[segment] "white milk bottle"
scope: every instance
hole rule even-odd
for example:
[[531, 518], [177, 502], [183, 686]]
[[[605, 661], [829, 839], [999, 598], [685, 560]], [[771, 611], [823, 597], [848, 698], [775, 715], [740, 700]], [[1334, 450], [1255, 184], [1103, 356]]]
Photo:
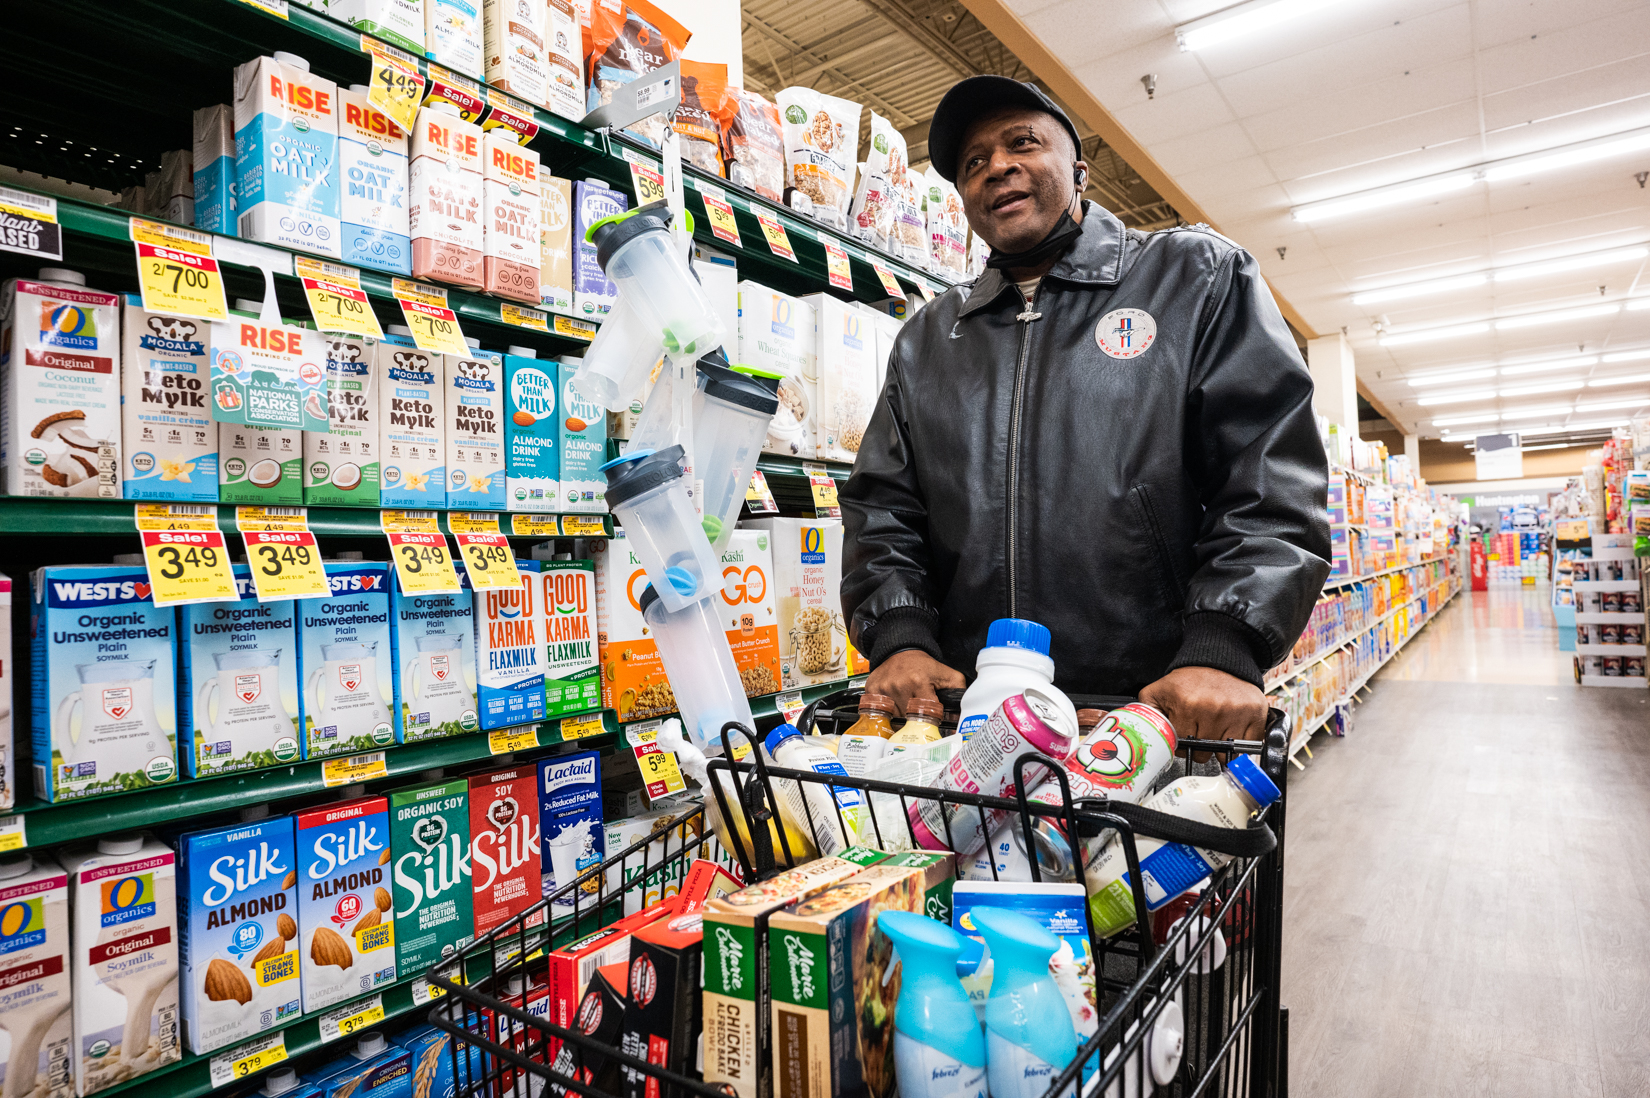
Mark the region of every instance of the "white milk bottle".
[[[860, 818], [863, 801], [859, 789], [776, 778], [773, 785], [781, 812], [791, 826], [814, 837], [821, 856], [829, 857], [856, 843], [855, 821]], [[793, 725], [781, 724], [767, 735], [765, 745], [775, 764], [787, 769], [848, 777], [847, 771], [829, 750], [812, 743]]]
[[976, 657], [977, 678], [966, 690], [960, 708], [958, 734], [965, 739], [970, 738], [1007, 698], [1034, 686], [1056, 701], [1068, 717], [1071, 726], [1076, 727], [1076, 711], [1069, 699], [1053, 683], [1055, 668], [1050, 655], [1050, 634], [1047, 628], [1033, 621], [1009, 618], [996, 620], [988, 627], [987, 644]]

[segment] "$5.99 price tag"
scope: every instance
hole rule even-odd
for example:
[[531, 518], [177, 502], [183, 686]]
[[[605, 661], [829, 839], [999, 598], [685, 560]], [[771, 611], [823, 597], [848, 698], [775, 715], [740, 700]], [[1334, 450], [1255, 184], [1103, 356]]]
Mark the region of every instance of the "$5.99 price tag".
[[893, 273], [879, 262], [873, 261], [872, 266], [884, 289], [890, 297], [904, 299], [904, 293]]
[[237, 525], [246, 544], [248, 561], [259, 601], [296, 598], [325, 597], [330, 593], [315, 535], [307, 529], [307, 511], [303, 508], [271, 508], [243, 506], [237, 508]]
[[139, 530], [154, 603], [158, 606], [214, 601], [232, 601], [240, 598], [229, 561], [225, 539], [216, 523], [216, 507], [202, 505], [136, 505], [135, 522]]
[[725, 199], [702, 190], [701, 197], [708, 216], [713, 234], [716, 238], [742, 248], [742, 241], [737, 225], [733, 208]]
[[301, 281], [317, 328], [322, 331], [381, 339], [383, 335], [382, 328], [361, 287], [359, 272], [352, 268], [298, 255], [294, 260], [295, 270]]
[[647, 164], [631, 160], [629, 166], [636, 198], [637, 208], [666, 199], [666, 194], [662, 174]]
[[409, 279], [393, 278], [392, 291], [401, 308], [418, 349], [431, 353], [466, 355], [470, 353], [454, 312], [448, 305], [446, 290], [422, 285]]
[[211, 237], [203, 233], [134, 217], [129, 219], [129, 234], [135, 245], [142, 298], [145, 311], [180, 315], [211, 320], [227, 320], [228, 312], [222, 276], [213, 254]]
[[245, 1078], [288, 1058], [283, 1033], [276, 1034], [250, 1042], [213, 1057], [209, 1060], [209, 1073], [211, 1086], [215, 1089], [225, 1086], [236, 1080]]
[[776, 217], [762, 210], [757, 210], [756, 215], [770, 249], [774, 254], [794, 262], [798, 262], [784, 226]]

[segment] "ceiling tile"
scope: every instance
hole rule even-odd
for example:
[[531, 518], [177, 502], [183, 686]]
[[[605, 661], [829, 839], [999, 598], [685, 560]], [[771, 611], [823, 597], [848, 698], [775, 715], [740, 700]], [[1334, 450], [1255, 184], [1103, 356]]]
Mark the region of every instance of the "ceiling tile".
[[1134, 103], [1114, 111], [1116, 117], [1136, 138], [1154, 145], [1201, 133], [1234, 119], [1214, 85], [1203, 84], [1169, 95], [1160, 94], [1152, 101]]

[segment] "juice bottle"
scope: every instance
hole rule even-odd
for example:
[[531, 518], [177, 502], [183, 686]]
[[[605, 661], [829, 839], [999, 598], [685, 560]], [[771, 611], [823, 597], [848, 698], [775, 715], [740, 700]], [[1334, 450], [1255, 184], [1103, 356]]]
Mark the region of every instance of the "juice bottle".
[[876, 735], [886, 740], [892, 738], [894, 734], [891, 719], [899, 711], [892, 698], [884, 695], [867, 693], [861, 696], [858, 707], [860, 717], [845, 735]]
[[893, 699], [883, 695], [869, 693], [861, 696], [858, 708], [860, 715], [855, 724], [837, 740], [836, 753], [839, 760], [850, 776], [859, 777], [869, 776], [871, 768], [886, 754], [893, 731], [891, 718], [898, 711]]
[[939, 740], [942, 735], [938, 722], [944, 715], [943, 705], [935, 699], [914, 699], [906, 705], [906, 720], [902, 727], [890, 737], [890, 745], [915, 745]]

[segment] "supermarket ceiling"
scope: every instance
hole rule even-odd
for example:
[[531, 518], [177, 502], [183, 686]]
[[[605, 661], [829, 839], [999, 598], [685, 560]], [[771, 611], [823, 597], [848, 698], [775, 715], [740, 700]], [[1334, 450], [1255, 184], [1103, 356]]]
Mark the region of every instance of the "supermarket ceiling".
[[1254, 253], [1286, 309], [1319, 334], [1346, 330], [1364, 389], [1405, 430], [1433, 437], [1500, 429], [1550, 433], [1618, 421], [1650, 402], [1650, 70], [1650, 6], [1642, 0], [1160, 0], [969, 0], [969, 7], [1051, 84], [1100, 108], [1088, 117], [1126, 156], [1133, 143], [1146, 152], [1133, 164], [1192, 221], [1201, 215]]

